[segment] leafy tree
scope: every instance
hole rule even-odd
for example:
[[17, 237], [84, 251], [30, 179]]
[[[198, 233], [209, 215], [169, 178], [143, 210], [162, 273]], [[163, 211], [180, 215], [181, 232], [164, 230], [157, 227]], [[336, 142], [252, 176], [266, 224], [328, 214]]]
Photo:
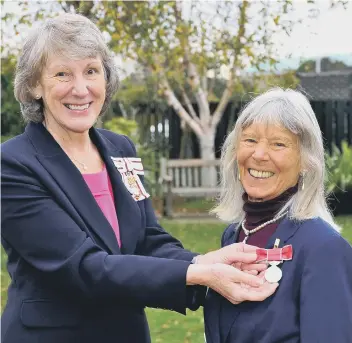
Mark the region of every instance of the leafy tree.
[[[109, 33], [111, 47], [117, 54], [137, 62], [156, 84], [159, 95], [164, 98], [180, 117], [183, 125], [193, 132], [198, 139], [202, 159], [215, 159], [214, 143], [217, 126], [230, 100], [241, 81], [240, 73], [248, 67], [254, 67], [261, 71], [263, 64], [275, 65], [273, 37], [283, 31], [289, 33], [293, 23], [289, 14], [294, 8], [292, 0], [270, 1], [251, 1], [247, 0], [210, 2], [196, 1], [93, 1], [88, 4], [84, 1], [59, 1], [55, 3], [60, 5], [62, 10], [80, 12], [95, 20], [102, 30]], [[212, 184], [216, 181], [215, 173], [202, 178]], [[210, 100], [218, 99], [218, 105], [213, 112], [210, 108]], [[216, 92], [214, 86], [219, 85], [218, 80], [224, 80], [222, 90]], [[199, 110], [195, 111], [194, 103]]]
[[310, 60], [305, 61], [298, 67], [297, 72], [314, 72], [315, 70], [315, 60], [310, 59]]
[[[293, 7], [290, 1], [273, 2], [269, 1], [253, 2], [244, 0], [240, 1], [206, 2], [195, 1], [187, 3], [180, 1], [149, 1], [145, 2], [131, 1], [100, 2], [96, 8], [99, 26], [111, 34], [110, 46], [115, 52], [136, 61], [156, 79], [159, 93], [181, 118], [181, 123], [195, 134], [199, 142], [201, 159], [215, 159], [214, 145], [217, 126], [236, 88], [241, 82], [240, 74], [246, 68], [255, 66], [260, 71], [265, 63], [275, 65], [274, 50], [272, 37], [283, 30], [289, 32], [292, 25], [288, 15]], [[215, 82], [208, 81], [211, 75], [214, 81], [224, 79], [224, 85], [218, 95], [214, 91]], [[202, 177], [210, 185], [216, 183], [215, 170]], [[215, 110], [211, 113], [210, 100], [215, 98], [219, 101]], [[194, 106], [195, 102], [197, 106], [197, 113]]]
[[[247, 1], [210, 3], [192, 2], [187, 16], [185, 12], [185, 2], [165, 1], [131, 2], [117, 1], [102, 3], [99, 9], [104, 14], [98, 23], [111, 34], [111, 47], [118, 53], [137, 61], [158, 79], [159, 94], [165, 97], [168, 103], [199, 138], [202, 158], [210, 159], [215, 158], [214, 149], [214, 141], [217, 125], [231, 97], [240, 70], [249, 64], [257, 66], [272, 59], [272, 45], [268, 37], [278, 28], [282, 28], [280, 15], [289, 12], [289, 3], [258, 6]], [[221, 96], [219, 104], [214, 113], [210, 112], [208, 96], [210, 90], [207, 82], [209, 72], [219, 74], [224, 67], [228, 68], [226, 87]], [[262, 15], [262, 20], [250, 20], [257, 12]], [[199, 113], [195, 113], [192, 103], [194, 100], [198, 105]]]

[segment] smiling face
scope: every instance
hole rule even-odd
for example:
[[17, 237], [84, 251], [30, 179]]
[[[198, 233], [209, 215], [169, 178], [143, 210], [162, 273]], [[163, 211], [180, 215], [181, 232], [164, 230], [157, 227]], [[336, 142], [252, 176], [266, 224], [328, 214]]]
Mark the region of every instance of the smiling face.
[[102, 62], [99, 57], [79, 60], [73, 60], [60, 56], [51, 56], [48, 60], [42, 72], [41, 77], [33, 93], [42, 96], [44, 104], [44, 114], [47, 121], [70, 132], [81, 133], [85, 132], [93, 126], [99, 115], [105, 100], [106, 88], [106, 84]]
[[289, 188], [294, 186], [298, 181], [301, 168], [300, 163], [300, 154], [299, 150], [298, 137], [288, 130], [280, 126], [275, 125], [253, 124], [242, 131], [237, 152], [237, 161], [242, 184], [251, 201], [266, 201], [277, 197]]

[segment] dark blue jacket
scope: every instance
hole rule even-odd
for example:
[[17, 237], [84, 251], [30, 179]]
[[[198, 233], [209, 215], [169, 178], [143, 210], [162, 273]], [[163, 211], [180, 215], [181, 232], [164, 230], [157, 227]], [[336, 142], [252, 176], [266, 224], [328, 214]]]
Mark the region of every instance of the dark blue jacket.
[[136, 157], [135, 148], [128, 138], [104, 130], [90, 129], [90, 135], [106, 165], [112, 184], [122, 243], [120, 250], [111, 226], [100, 209], [80, 173], [57, 143], [42, 125], [30, 123], [22, 135], [2, 144], [2, 243], [8, 256], [8, 270], [11, 277], [11, 284], [8, 291], [8, 301], [2, 317], [2, 343], [113, 343], [150, 342], [149, 330], [144, 311], [145, 306], [163, 308], [185, 313], [186, 307], [198, 308], [199, 304], [194, 303], [193, 288], [186, 286], [186, 272], [194, 254], [182, 248], [181, 244], [160, 227], [154, 214], [150, 200], [135, 201], [123, 183], [120, 175], [110, 157]]
[[[304, 221], [300, 223], [285, 219], [280, 224], [277, 230], [269, 240], [266, 248], [272, 248], [276, 237], [281, 240], [280, 247], [287, 244], [293, 244], [293, 259], [282, 264], [283, 277], [277, 290], [273, 295], [262, 302], [245, 302], [238, 305], [233, 305], [213, 291], [209, 289], [204, 306], [207, 343], [339, 343], [352, 343], [352, 247], [329, 225], [321, 219], [315, 219]], [[236, 242], [238, 233], [235, 229], [236, 225], [230, 225], [223, 234], [222, 247]]]

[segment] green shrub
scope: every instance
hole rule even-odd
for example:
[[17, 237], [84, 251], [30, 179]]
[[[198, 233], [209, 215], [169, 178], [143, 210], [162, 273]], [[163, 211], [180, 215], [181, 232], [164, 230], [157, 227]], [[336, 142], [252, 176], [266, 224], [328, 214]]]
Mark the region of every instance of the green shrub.
[[341, 145], [341, 151], [337, 146], [333, 146], [332, 154], [326, 153], [327, 179], [327, 189], [328, 193], [341, 191], [345, 191], [352, 188], [352, 148], [347, 142], [343, 141]]

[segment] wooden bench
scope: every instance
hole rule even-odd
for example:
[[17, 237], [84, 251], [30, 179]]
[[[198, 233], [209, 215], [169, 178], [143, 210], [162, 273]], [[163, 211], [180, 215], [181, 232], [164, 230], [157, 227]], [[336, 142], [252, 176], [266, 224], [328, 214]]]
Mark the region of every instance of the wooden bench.
[[[175, 195], [183, 197], [214, 197], [218, 195], [220, 191], [220, 188], [218, 184], [219, 178], [219, 174], [220, 160], [185, 159], [169, 160], [163, 157], [160, 161], [160, 177], [159, 181], [162, 183], [162, 187], [164, 200], [164, 215], [168, 217], [172, 217], [172, 206], [173, 196]], [[207, 185], [204, 175], [208, 173], [212, 173], [216, 179], [213, 185]]]

